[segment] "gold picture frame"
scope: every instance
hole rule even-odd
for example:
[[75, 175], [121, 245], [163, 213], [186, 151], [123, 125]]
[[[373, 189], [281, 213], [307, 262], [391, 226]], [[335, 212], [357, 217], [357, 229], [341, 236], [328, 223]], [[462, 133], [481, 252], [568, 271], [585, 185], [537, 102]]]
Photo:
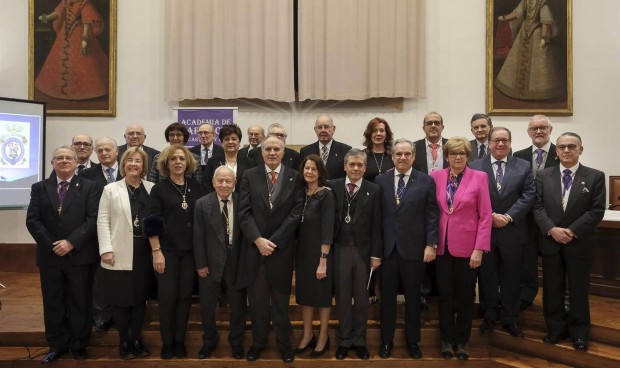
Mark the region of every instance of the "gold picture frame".
[[529, 115], [540, 114], [562, 116], [573, 115], [572, 12], [572, 0], [487, 0], [486, 65], [486, 108], [489, 115]]
[[56, 116], [116, 116], [116, 66], [117, 0], [29, 0], [29, 99], [47, 103], [47, 115]]

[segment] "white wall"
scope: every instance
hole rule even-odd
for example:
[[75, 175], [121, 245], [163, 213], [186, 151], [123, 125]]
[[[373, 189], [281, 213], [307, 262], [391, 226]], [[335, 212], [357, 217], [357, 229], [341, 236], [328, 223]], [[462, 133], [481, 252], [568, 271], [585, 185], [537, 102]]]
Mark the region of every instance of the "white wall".
[[[485, 112], [485, 0], [453, 1], [427, 1], [428, 24], [427, 99], [406, 100], [402, 111], [370, 108], [330, 110], [337, 128], [335, 136], [337, 140], [359, 147], [364, 126], [374, 116], [382, 116], [389, 122], [397, 137], [422, 138], [421, 122], [425, 113], [432, 110], [438, 111], [443, 115], [446, 128], [443, 136], [460, 135], [470, 137], [469, 120], [473, 112]], [[120, 0], [118, 4], [117, 116], [113, 118], [83, 118], [49, 117], [47, 129], [47, 158], [54, 147], [68, 143], [74, 134], [85, 132], [96, 138], [105, 135], [121, 140], [126, 125], [133, 122], [143, 124], [148, 135], [147, 144], [156, 147], [164, 146], [163, 128], [172, 121], [172, 105], [163, 100], [163, 0]], [[620, 23], [617, 18], [620, 13], [620, 0], [597, 0], [594, 7], [590, 1], [573, 0], [574, 115], [570, 117], [552, 117], [555, 136], [564, 131], [574, 131], [582, 136], [584, 143], [583, 164], [604, 170], [607, 175], [620, 175], [620, 167], [615, 156], [620, 129], [616, 119], [620, 94]], [[28, 0], [0, 0], [0, 97], [28, 98]], [[289, 144], [307, 144], [315, 140], [312, 129], [316, 111], [291, 112], [270, 109], [250, 111], [239, 109], [239, 123], [243, 129], [253, 123], [281, 122], [289, 129]], [[0, 212], [0, 243], [33, 242], [25, 227], [25, 211]], [[526, 129], [528, 117], [493, 117], [495, 125], [508, 126], [513, 132], [513, 148], [518, 149], [529, 145]]]

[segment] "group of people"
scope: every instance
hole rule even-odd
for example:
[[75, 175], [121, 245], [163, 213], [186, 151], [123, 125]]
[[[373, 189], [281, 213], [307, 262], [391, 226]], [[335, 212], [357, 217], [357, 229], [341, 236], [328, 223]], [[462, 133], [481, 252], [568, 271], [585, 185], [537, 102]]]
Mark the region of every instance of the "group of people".
[[[221, 145], [214, 144], [215, 130], [209, 123], [199, 126], [200, 145], [186, 149], [189, 133], [181, 123], [170, 124], [163, 133], [170, 145], [160, 152], [144, 145], [145, 133], [139, 125], [130, 125], [125, 132], [126, 144], [118, 147], [112, 138], [100, 138], [93, 144], [100, 163], [92, 164], [93, 140], [87, 135], [75, 135], [71, 145], [55, 149], [50, 178], [33, 185], [26, 224], [37, 244], [37, 262], [41, 276], [46, 336], [50, 347], [42, 362], [53, 362], [70, 349], [76, 359], [84, 359], [93, 319], [98, 326], [113, 320], [118, 329], [120, 358], [130, 359], [151, 354], [141, 337], [146, 300], [158, 294], [162, 359], [186, 358], [185, 337], [196, 277], [198, 282], [204, 341], [197, 358], [209, 358], [218, 344], [215, 313], [218, 303], [230, 306], [229, 342], [232, 358], [256, 361], [264, 350], [271, 324], [283, 362], [291, 363], [300, 353], [316, 359], [330, 349], [328, 326], [333, 297], [338, 319], [336, 359], [345, 359], [353, 350], [359, 359], [370, 359], [366, 338], [370, 285], [373, 280], [381, 303], [381, 342], [378, 354], [383, 359], [391, 357], [396, 326], [397, 294], [405, 295], [405, 342], [411, 358], [422, 358], [420, 311], [428, 306], [426, 297], [433, 288], [437, 291], [442, 358], [468, 360], [477, 281], [484, 318], [479, 329], [490, 334], [497, 320], [512, 336], [523, 337], [518, 321], [519, 310], [530, 306], [538, 290], [537, 255], [543, 254], [543, 306], [548, 332], [543, 341], [554, 344], [570, 336], [576, 350], [588, 350], [589, 316], [588, 301], [589, 273], [595, 246], [595, 231], [605, 209], [605, 174], [578, 163], [584, 147], [577, 133], [562, 133], [554, 146], [550, 141], [552, 128], [548, 117], [535, 115], [527, 126], [532, 146], [512, 154], [510, 129], [493, 126], [490, 117], [476, 113], [471, 120], [472, 141], [462, 137], [442, 138], [444, 123], [441, 115], [432, 111], [423, 119], [424, 138], [414, 142], [395, 137], [387, 121], [374, 117], [364, 130], [363, 150], [333, 140], [336, 127], [330, 115], [319, 115], [314, 124], [317, 141], [296, 152], [286, 147], [287, 130], [276, 122], [265, 131], [259, 124], [248, 127], [249, 147], [241, 148], [242, 131], [234, 124], [220, 128]], [[288, 303], [294, 287], [296, 302], [302, 306], [303, 334], [294, 349]], [[242, 344], [247, 310], [251, 318], [252, 344], [246, 352]], [[317, 310], [320, 325], [316, 336], [312, 324]], [[568, 311], [564, 304], [566, 290], [571, 301]]]

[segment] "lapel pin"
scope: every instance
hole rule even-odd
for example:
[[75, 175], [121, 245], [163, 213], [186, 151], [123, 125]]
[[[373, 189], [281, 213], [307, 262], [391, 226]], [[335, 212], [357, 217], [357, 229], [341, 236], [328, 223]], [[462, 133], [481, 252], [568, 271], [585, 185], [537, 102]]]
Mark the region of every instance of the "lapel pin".
[[79, 187], [79, 183], [75, 183], [77, 184], [74, 186]]
[[367, 192], [367, 196], [369, 196], [369, 192]]

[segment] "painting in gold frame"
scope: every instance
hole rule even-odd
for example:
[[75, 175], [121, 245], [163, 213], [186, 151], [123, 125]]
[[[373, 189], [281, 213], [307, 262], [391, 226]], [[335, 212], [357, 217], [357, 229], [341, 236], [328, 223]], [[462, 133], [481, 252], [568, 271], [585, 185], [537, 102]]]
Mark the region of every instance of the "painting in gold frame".
[[54, 116], [116, 116], [116, 26], [117, 0], [29, 0], [29, 99], [47, 103], [47, 114]]
[[539, 114], [564, 116], [573, 114], [572, 66], [572, 0], [487, 0], [486, 65], [486, 102], [487, 112], [491, 115], [530, 115]]

